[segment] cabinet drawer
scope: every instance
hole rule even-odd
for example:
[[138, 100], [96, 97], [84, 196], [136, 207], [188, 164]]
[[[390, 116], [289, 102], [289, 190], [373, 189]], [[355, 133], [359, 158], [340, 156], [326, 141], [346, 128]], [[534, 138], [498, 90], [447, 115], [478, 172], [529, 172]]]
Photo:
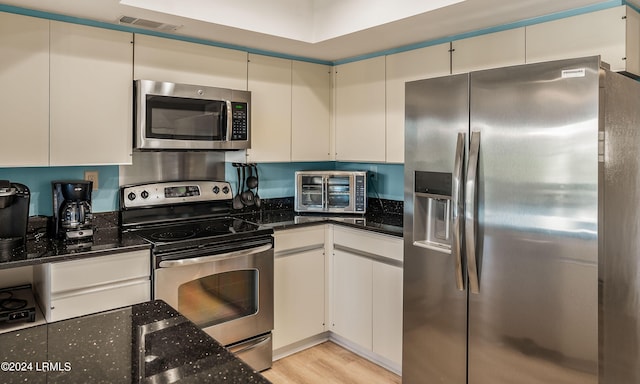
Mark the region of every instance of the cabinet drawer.
[[275, 253], [302, 248], [308, 248], [316, 246], [319, 248], [324, 246], [325, 240], [325, 225], [314, 226], [280, 231], [275, 231]]
[[334, 244], [385, 257], [403, 261], [403, 242], [401, 238], [397, 238], [390, 236], [370, 232], [363, 230], [344, 228], [338, 226], [334, 226]]
[[150, 252], [146, 250], [122, 253], [99, 257], [50, 264], [51, 293], [80, 289], [106, 284], [119, 281], [128, 280], [150, 276]]
[[100, 289], [88, 290], [78, 294], [58, 297], [51, 300], [50, 311], [44, 311], [51, 314], [46, 320], [51, 322], [98, 312], [131, 305], [150, 300], [150, 280], [139, 279], [141, 280], [101, 287]]

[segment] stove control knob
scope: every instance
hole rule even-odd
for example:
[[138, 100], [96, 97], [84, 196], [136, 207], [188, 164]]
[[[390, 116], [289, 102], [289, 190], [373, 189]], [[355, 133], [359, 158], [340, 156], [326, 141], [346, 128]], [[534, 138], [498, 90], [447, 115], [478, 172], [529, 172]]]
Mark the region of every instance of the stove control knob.
[[222, 189], [222, 191], [224, 194], [228, 194], [230, 191], [228, 186], [224, 186]]
[[214, 186], [213, 188], [213, 192], [216, 194], [218, 194], [220, 192], [220, 188], [218, 186]]
[[143, 199], [147, 199], [149, 197], [149, 193], [145, 190], [141, 192], [141, 196]]
[[136, 194], [134, 192], [130, 192], [127, 197], [128, 197], [129, 200], [132, 201], [136, 198]]

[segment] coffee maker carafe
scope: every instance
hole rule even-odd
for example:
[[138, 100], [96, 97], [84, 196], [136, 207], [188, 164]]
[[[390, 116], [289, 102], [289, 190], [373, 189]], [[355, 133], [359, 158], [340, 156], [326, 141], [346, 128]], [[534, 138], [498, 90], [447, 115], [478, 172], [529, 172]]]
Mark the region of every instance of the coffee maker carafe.
[[69, 240], [85, 239], [93, 236], [91, 198], [91, 193], [93, 185], [92, 181], [80, 180], [72, 181], [52, 181], [53, 203], [53, 218], [55, 234], [59, 237]]
[[0, 255], [7, 255], [17, 249], [23, 248], [26, 243], [26, 236], [28, 221], [30, 194], [28, 187], [25, 185], [17, 183], [12, 183], [7, 180], [0, 180]]

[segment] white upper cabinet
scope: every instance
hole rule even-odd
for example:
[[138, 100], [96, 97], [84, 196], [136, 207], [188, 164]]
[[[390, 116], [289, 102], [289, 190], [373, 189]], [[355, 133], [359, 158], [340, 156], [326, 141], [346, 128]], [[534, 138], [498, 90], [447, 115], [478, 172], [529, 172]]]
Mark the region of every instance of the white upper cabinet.
[[599, 11], [529, 26], [526, 27], [526, 62], [535, 62], [577, 57], [600, 55], [602, 60], [610, 65], [612, 71], [624, 71], [640, 75], [640, 15], [627, 6], [620, 6]]
[[404, 163], [405, 85], [409, 81], [448, 75], [450, 71], [450, 65], [449, 44], [447, 43], [386, 56], [386, 162], [393, 163]]
[[473, 37], [452, 42], [451, 68], [453, 74], [463, 73], [478, 70], [523, 64], [525, 63], [525, 28], [523, 27]]
[[0, 92], [0, 130], [4, 135], [0, 142], [0, 167], [31, 166], [47, 166], [49, 159], [49, 21], [42, 19], [4, 13], [0, 13], [0, 88], [4, 91]]
[[251, 148], [247, 150], [247, 162], [282, 162], [291, 160], [291, 141], [292, 75], [292, 64], [291, 60], [258, 55], [250, 54], [248, 70], [248, 90], [252, 92], [251, 131]]
[[297, 61], [292, 61], [292, 116], [291, 161], [327, 161], [331, 159], [331, 144], [330, 135], [331, 113], [331, 66]]
[[135, 34], [135, 49], [134, 78], [218, 87], [242, 90], [247, 90], [247, 52], [151, 36]]
[[375, 58], [339, 65], [335, 69], [336, 73], [335, 128], [336, 161], [359, 161], [384, 162], [386, 149], [385, 112], [385, 57], [381, 56]]
[[52, 21], [50, 40], [50, 165], [130, 164], [132, 147], [132, 74], [131, 67], [133, 60], [132, 34], [123, 32]]

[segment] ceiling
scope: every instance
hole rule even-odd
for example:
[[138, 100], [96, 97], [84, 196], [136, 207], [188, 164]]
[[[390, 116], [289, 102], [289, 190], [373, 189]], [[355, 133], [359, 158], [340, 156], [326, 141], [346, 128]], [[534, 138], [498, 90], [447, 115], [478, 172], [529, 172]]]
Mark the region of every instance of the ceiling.
[[588, 10], [611, 6], [613, 2], [609, 0], [421, 0], [291, 0], [236, 0], [232, 2], [217, 0], [32, 0], [0, 0], [1, 4], [117, 25], [120, 16], [131, 16], [179, 26], [172, 34], [206, 40], [226, 46], [241, 47], [256, 52], [265, 51], [287, 56], [330, 62], [338, 62], [347, 59], [420, 43], [442, 40], [464, 34], [574, 10]]

